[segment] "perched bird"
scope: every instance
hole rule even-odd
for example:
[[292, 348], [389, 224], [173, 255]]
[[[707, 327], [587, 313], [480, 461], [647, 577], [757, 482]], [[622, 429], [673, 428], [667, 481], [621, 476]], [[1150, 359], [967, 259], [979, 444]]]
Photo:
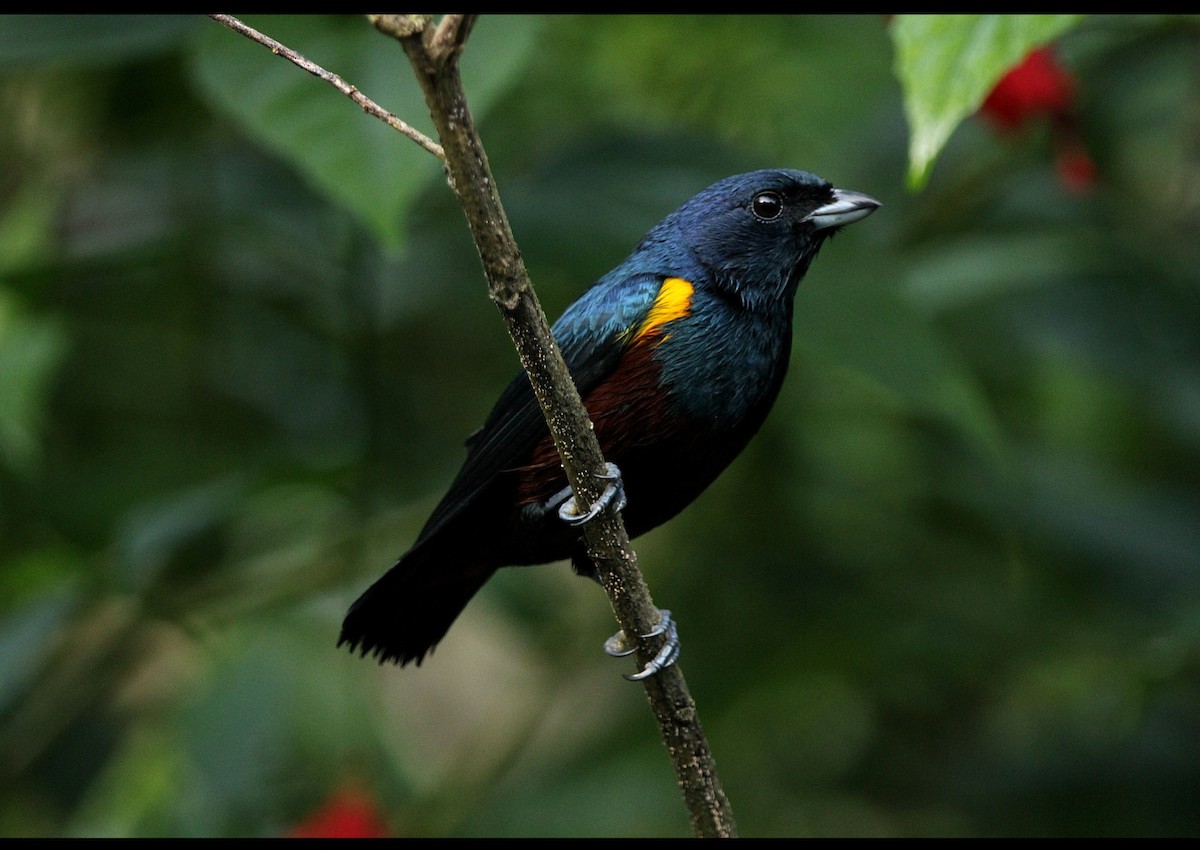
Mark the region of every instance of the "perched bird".
[[[780, 390], [790, 359], [793, 300], [800, 282], [827, 236], [875, 211], [881, 204], [866, 195], [838, 189], [817, 176], [799, 170], [762, 170], [726, 178], [699, 192], [648, 232], [629, 257], [585, 291], [553, 326], [553, 334], [587, 408], [604, 455], [619, 470], [621, 487], [611, 487], [631, 538], [673, 518], [717, 478], [760, 428]], [[338, 643], [385, 661], [421, 664], [475, 594], [498, 568], [571, 558], [578, 574], [595, 578], [595, 569], [584, 552], [582, 528], [565, 511], [573, 502], [563, 469], [524, 371], [505, 388], [482, 428], [468, 439], [465, 463], [410, 549], [349, 608]]]

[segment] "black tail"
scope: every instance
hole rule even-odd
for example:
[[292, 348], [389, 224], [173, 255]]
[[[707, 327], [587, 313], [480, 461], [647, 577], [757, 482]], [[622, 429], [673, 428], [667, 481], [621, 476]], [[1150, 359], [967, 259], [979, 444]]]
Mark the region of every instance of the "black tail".
[[407, 553], [352, 604], [344, 620], [338, 645], [348, 644], [351, 651], [374, 655], [381, 662], [394, 661], [403, 666], [413, 661], [419, 666], [423, 659], [443, 637], [470, 600], [496, 570], [494, 565], [479, 562], [453, 563], [429, 554], [419, 546]]

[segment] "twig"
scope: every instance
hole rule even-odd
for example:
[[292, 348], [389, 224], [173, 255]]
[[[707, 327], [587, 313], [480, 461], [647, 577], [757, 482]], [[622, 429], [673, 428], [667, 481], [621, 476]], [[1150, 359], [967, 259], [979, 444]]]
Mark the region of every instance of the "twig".
[[412, 140], [441, 160], [446, 160], [442, 146], [362, 94], [357, 88], [345, 82], [340, 76], [328, 71], [296, 52], [242, 22], [233, 16], [212, 14], [211, 18], [232, 30], [268, 48], [275, 54], [284, 58], [313, 75], [329, 83], [356, 103], [367, 113], [383, 121]]
[[[446, 15], [433, 30], [425, 16], [371, 16], [375, 27], [400, 40], [419, 79], [436, 128], [445, 149], [447, 173], [469, 223], [488, 280], [490, 295], [500, 310], [545, 416], [569, 481], [583, 511], [599, 497], [604, 458], [583, 404], [552, 336], [514, 240], [462, 88], [457, 60], [474, 17]], [[730, 837], [736, 834], [731, 809], [719, 782], [712, 756], [680, 668], [675, 664], [642, 681], [673, 763], [696, 836]], [[626, 636], [651, 634], [659, 616], [640, 573], [621, 516], [605, 514], [584, 526], [589, 555], [610, 598], [617, 619]], [[662, 646], [659, 639], [637, 641], [639, 659], [643, 668]]]

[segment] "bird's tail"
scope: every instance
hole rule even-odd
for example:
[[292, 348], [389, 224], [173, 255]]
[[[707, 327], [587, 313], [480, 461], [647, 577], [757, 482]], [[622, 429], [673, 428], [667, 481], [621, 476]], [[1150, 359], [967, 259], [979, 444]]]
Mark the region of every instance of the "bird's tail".
[[351, 651], [373, 655], [381, 662], [394, 661], [403, 666], [411, 662], [420, 665], [423, 659], [443, 637], [470, 600], [496, 570], [495, 566], [477, 559], [453, 564], [419, 546], [407, 553], [353, 603], [344, 619], [338, 645], [348, 644]]

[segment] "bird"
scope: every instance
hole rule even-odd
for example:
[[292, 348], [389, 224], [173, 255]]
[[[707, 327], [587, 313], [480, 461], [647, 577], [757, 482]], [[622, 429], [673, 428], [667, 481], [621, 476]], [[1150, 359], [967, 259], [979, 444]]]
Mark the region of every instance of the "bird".
[[[604, 501], [582, 517], [573, 515], [574, 499], [543, 415], [523, 370], [505, 387], [482, 426], [466, 440], [466, 460], [409, 549], [349, 607], [337, 643], [380, 662], [421, 665], [484, 583], [500, 568], [570, 560], [577, 574], [599, 580], [585, 549], [581, 523], [601, 509], [620, 510], [631, 539], [670, 520], [696, 499], [743, 450], [764, 422], [781, 389], [790, 362], [794, 295], [821, 247], [837, 231], [872, 214], [882, 204], [865, 194], [838, 188], [812, 173], [794, 169], [765, 169], [727, 177], [698, 192], [648, 231], [625, 260], [590, 285], [551, 327], [553, 335], [588, 412], [611, 476]], [[665, 647], [656, 667], [669, 665], [674, 657]]]

